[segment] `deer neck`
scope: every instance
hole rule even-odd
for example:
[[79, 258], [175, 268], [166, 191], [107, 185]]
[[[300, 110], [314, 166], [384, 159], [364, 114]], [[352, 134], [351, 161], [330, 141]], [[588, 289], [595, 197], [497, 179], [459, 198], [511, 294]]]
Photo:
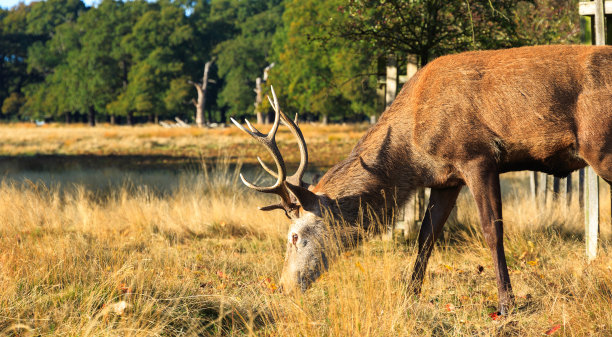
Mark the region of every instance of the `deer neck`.
[[326, 194], [333, 202], [334, 213], [340, 213], [343, 220], [349, 223], [362, 223], [365, 228], [369, 227], [373, 221], [384, 225], [392, 223], [397, 206], [403, 205], [414, 190], [419, 170], [411, 166], [411, 152], [405, 139], [409, 139], [402, 130], [395, 130], [381, 119], [378, 124], [372, 127], [359, 142], [346, 159], [332, 167], [322, 178], [312, 192]]

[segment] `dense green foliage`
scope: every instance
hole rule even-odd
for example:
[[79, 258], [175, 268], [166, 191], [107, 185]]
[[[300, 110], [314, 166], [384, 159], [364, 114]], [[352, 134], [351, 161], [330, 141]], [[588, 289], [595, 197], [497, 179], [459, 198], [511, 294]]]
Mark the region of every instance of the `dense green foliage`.
[[393, 0], [381, 1], [357, 0], [189, 0], [127, 1], [103, 0], [94, 7], [88, 7], [80, 0], [47, 0], [0, 10], [0, 97], [1, 117], [6, 120], [44, 119], [74, 121], [105, 121], [125, 123], [178, 117], [193, 122], [196, 91], [191, 82], [201, 81], [204, 64], [214, 57], [215, 61], [209, 75], [205, 109], [213, 121], [225, 122], [228, 116], [254, 116], [255, 78], [264, 77], [263, 70], [272, 64], [264, 91], [274, 84], [286, 110], [298, 112], [307, 119], [358, 120], [380, 113], [383, 107], [377, 94], [381, 65], [387, 54], [396, 55], [402, 67], [411, 54], [423, 65], [437, 56], [466, 50], [498, 48], [530, 44], [577, 42], [579, 24], [576, 1], [546, 0], [510, 1], [471, 0], [467, 1], [422, 0], [418, 1]]

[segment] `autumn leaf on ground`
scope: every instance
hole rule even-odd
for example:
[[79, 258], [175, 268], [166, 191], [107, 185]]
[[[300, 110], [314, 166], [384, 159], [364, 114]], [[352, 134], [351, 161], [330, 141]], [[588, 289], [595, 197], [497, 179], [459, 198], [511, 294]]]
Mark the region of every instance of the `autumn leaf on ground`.
[[447, 303], [445, 306], [445, 307], [448, 312], [452, 312], [455, 311], [455, 306], [451, 303]]
[[125, 283], [121, 283], [118, 288], [123, 294], [131, 294], [132, 292], [131, 288], [126, 285]]
[[546, 330], [545, 335], [552, 335], [558, 330], [561, 328], [561, 324], [558, 324], [554, 326], [547, 331]]
[[268, 289], [270, 292], [275, 293], [278, 288], [278, 286], [274, 283], [270, 277], [266, 277], [265, 279], [264, 277], [262, 284], [263, 282], [264, 287]]
[[502, 315], [498, 312], [493, 312], [489, 314], [489, 318], [490, 316], [492, 320], [496, 320], [500, 318], [501, 316]]

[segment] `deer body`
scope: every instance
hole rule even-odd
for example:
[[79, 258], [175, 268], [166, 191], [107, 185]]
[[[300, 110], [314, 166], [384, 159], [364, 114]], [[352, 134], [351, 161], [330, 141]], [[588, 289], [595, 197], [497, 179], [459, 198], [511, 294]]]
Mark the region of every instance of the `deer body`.
[[[418, 186], [433, 188], [419, 237], [419, 250], [412, 277], [414, 291], [419, 293], [429, 255], [463, 185], [469, 188], [478, 207], [483, 233], [492, 254], [496, 272], [501, 313], [505, 313], [513, 298], [503, 247], [503, 231], [499, 174], [506, 171], [533, 170], [563, 176], [588, 164], [608, 182], [612, 181], [612, 47], [568, 46], [541, 46], [503, 50], [465, 53], [438, 58], [419, 71], [403, 88], [393, 103], [383, 114], [378, 123], [366, 133], [348, 157], [328, 171], [317, 185], [309, 187], [302, 183], [285, 183], [289, 197], [284, 203], [300, 207], [284, 207], [295, 221], [289, 232], [287, 254], [282, 283], [300, 285], [303, 291], [327, 267], [329, 256], [323, 243], [316, 238], [329, 236], [321, 224], [323, 215], [321, 209], [327, 207], [346, 221], [356, 221], [365, 206], [379, 219], [389, 216], [394, 204], [402, 204]], [[310, 250], [300, 245], [302, 237], [310, 244]]]

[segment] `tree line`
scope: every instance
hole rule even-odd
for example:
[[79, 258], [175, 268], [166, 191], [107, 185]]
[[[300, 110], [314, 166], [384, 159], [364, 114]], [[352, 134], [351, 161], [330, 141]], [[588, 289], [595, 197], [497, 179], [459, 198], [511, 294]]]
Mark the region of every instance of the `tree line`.
[[580, 40], [577, 0], [515, 0], [381, 0], [185, 0], [129, 1], [103, 0], [93, 7], [88, 7], [80, 0], [47, 0], [0, 10], [0, 106], [3, 120], [48, 120], [131, 124], [178, 117], [185, 121], [196, 122], [196, 112], [200, 110], [199, 123], [226, 122], [229, 116], [255, 117], [263, 122], [269, 112], [269, 103], [263, 97], [273, 84], [285, 110], [299, 113], [308, 120], [359, 121], [380, 113], [384, 109], [377, 95], [380, 90], [379, 77], [384, 74], [385, 59], [393, 54], [400, 68], [411, 62], [421, 66], [441, 55], [470, 50], [501, 48], [535, 44], [574, 43]]

